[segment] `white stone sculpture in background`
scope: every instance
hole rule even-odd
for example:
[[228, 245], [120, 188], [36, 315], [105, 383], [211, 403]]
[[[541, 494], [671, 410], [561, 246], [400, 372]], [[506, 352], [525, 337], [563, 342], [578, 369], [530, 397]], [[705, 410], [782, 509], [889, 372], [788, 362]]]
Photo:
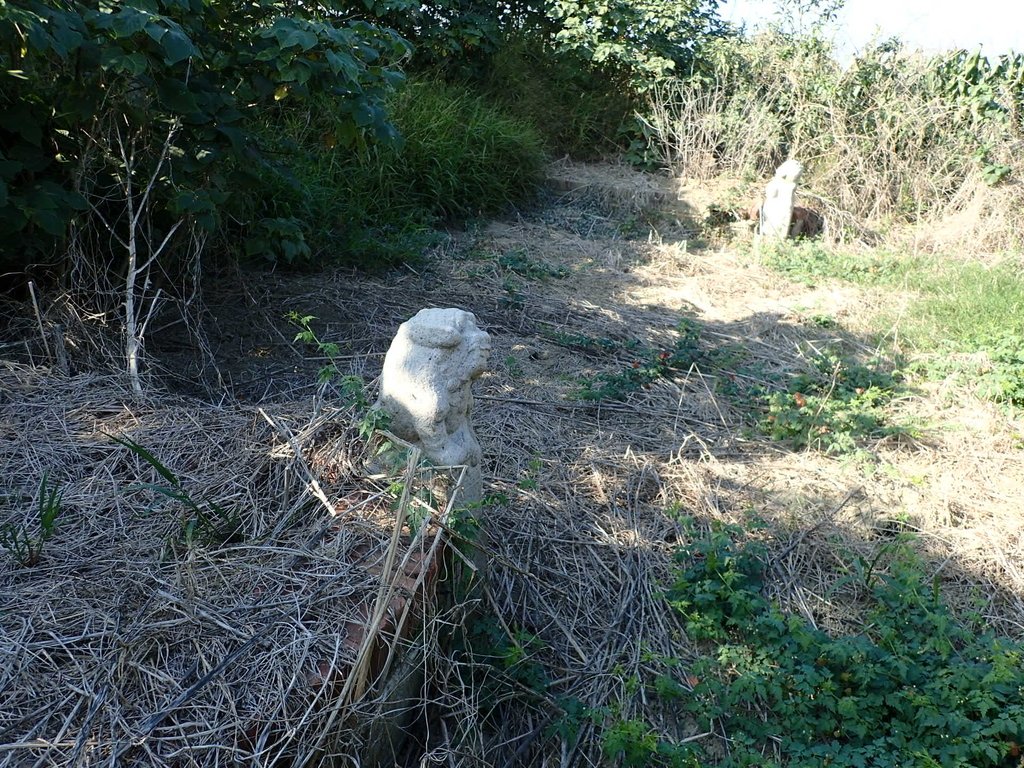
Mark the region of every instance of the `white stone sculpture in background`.
[[472, 313], [457, 308], [426, 308], [401, 325], [386, 355], [382, 372], [380, 394], [376, 406], [391, 414], [390, 430], [397, 436], [421, 448], [425, 456], [439, 466], [466, 466], [460, 500], [465, 504], [482, 500], [481, 448], [471, 425], [472, 398], [471, 383], [486, 371], [490, 345], [490, 336], [479, 328]]
[[784, 162], [777, 170], [774, 177], [766, 186], [764, 202], [761, 207], [759, 232], [764, 238], [783, 240], [789, 235], [792, 221], [796, 188], [803, 169], [798, 161], [791, 159]]

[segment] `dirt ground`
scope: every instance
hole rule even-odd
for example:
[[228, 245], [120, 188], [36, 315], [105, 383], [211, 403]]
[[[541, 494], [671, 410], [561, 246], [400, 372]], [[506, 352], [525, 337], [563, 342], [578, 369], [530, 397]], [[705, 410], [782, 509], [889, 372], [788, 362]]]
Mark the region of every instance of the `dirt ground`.
[[[717, 377], [694, 370], [631, 394], [622, 402], [581, 402], [580, 382], [630, 365], [629, 344], [669, 347], [682, 317], [697, 323], [704, 345], [744, 351], [741, 377], [773, 379], [805, 369], [805, 350], [836, 344], [867, 358], [877, 347], [868, 330], [878, 309], [900, 299], [840, 283], [794, 284], [760, 265], [748, 232], [703, 227], [718, 199], [735, 200], [735, 190], [669, 183], [619, 166], [568, 166], [555, 168], [551, 194], [536, 210], [450, 234], [419, 264], [376, 278], [347, 272], [303, 277], [244, 275], [206, 298], [214, 325], [209, 359], [225, 363], [219, 375], [242, 398], [294, 397], [297, 388], [313, 389], [311, 351], [291, 341], [295, 331], [282, 319], [287, 312], [313, 315], [320, 337], [339, 342], [350, 370], [372, 383], [396, 325], [426, 305], [470, 309], [493, 338], [492, 370], [477, 383], [476, 423], [486, 455], [486, 489], [509, 500], [489, 512], [485, 525], [497, 564], [493, 605], [509, 624], [539, 637], [549, 664], [577, 682], [584, 701], [622, 700], [626, 712], [643, 706], [620, 688], [631, 671], [642, 676], [643, 658], [652, 651], [681, 653], [679, 628], [665, 617], [656, 588], [667, 576], [672, 549], [683, 537], [680, 516], [707, 527], [711, 520], [767, 521], [778, 557], [771, 589], [785, 604], [824, 627], [845, 631], [857, 625], [838, 585], [857, 555], [869, 558], [888, 542], [893, 525], [918, 534], [919, 544], [954, 605], [975, 607], [980, 597], [988, 622], [1005, 634], [1024, 638], [1024, 464], [1021, 452], [1022, 423], [951, 382], [914, 382], [894, 410], [920, 427], [918, 439], [869, 444], [859, 461], [788, 449], [751, 430], [749, 405], [726, 394]], [[496, 766], [495, 743], [542, 754], [546, 749], [525, 743], [519, 718], [483, 725], [469, 706], [442, 731], [425, 738], [443, 754], [455, 744]], [[582, 738], [562, 764], [596, 764], [596, 749]], [[581, 337], [605, 339], [611, 351], [603, 355], [574, 342]], [[835, 319], [827, 330], [813, 320], [823, 315]], [[210, 367], [188, 371], [212, 381]]]
[[[503, 622], [538, 639], [538, 655], [564, 688], [587, 703], [620, 701], [624, 716], [646, 705], [622, 680], [648, 675], [650, 654], [692, 655], [658, 591], [670, 572], [672, 552], [692, 525], [705, 530], [713, 520], [768, 523], [766, 542], [775, 554], [770, 592], [820, 626], [843, 631], [856, 626], [840, 583], [855, 556], [878, 552], [895, 524], [919, 534], [919, 545], [955, 606], [981, 603], [990, 623], [1004, 634], [1024, 638], [1024, 466], [1020, 422], [952, 382], [914, 382], [894, 409], [920, 426], [917, 438], [866, 444], [856, 459], [791, 450], [757, 432], [750, 386], [805, 369], [805, 350], [841, 344], [854, 355], [870, 356], [878, 344], [868, 332], [874, 310], [894, 299], [841, 283], [794, 284], [765, 268], [742, 231], [711, 233], [703, 227], [713, 195], [611, 166], [561, 166], [543, 203], [519, 215], [449, 233], [417, 264], [378, 276], [339, 271], [306, 276], [239, 272], [205, 292], [202, 330], [188, 334], [180, 324], [153, 335], [148, 348], [158, 382], [194, 403], [236, 401], [242, 406], [333, 402], [341, 394], [316, 382], [316, 372], [327, 360], [296, 337], [288, 313], [310, 316], [318, 337], [341, 345], [337, 365], [367, 381], [371, 392], [392, 335], [400, 323], [426, 305], [469, 309], [492, 337], [491, 370], [476, 385], [475, 421], [485, 454], [485, 491], [500, 501], [487, 509], [483, 524], [494, 567], [488, 600]], [[424, 662], [435, 711], [419, 743], [418, 765], [597, 765], [601, 755], [588, 724], [576, 741], [540, 736], [552, 716], [544, 701], [485, 715], [455, 656], [441, 654]], [[671, 349], [682, 319], [699, 329], [702, 346], [736, 355], [731, 375], [690, 369], [628, 394], [623, 402], [580, 399], [581, 384], [632, 365], [635, 348]]]
[[[602, 337], [621, 344], [671, 345], [679, 318], [696, 320], [708, 345], [745, 347], [751, 368], [773, 373], [802, 370], [804, 348], [838, 341], [867, 356], [877, 344], [867, 333], [876, 310], [894, 299], [828, 280], [814, 287], [793, 283], [765, 268], [744, 238], [709, 246], [700, 224], [722, 189], [681, 186], [619, 166], [562, 166], [553, 171], [554, 189], [543, 206], [516, 217], [451, 233], [419, 264], [377, 277], [344, 271], [303, 277], [244, 273], [207, 292], [206, 354], [198, 354], [194, 340], [169, 335], [151, 350], [174, 388], [196, 392], [224, 387], [239, 399], [262, 402], [315, 390], [314, 372], [325, 362], [293, 338], [297, 329], [284, 318], [290, 312], [315, 316], [312, 326], [322, 339], [341, 343], [343, 364], [372, 384], [396, 325], [424, 306], [458, 306], [474, 312], [493, 338], [492, 369], [478, 384], [477, 420], [488, 454], [494, 488], [514, 487], [528, 471], [522, 457], [540, 456], [546, 465], [576, 466], [598, 452], [622, 474], [641, 459], [662, 474], [680, 462], [699, 469], [719, 497], [731, 488], [729, 510], [754, 507], [797, 529], [823, 520], [869, 539], [878, 521], [903, 516], [956, 565], [1023, 607], [1024, 585], [1020, 489], [1024, 487], [1020, 421], [948, 382], [916, 383], [897, 409], [923, 426], [919, 441], [867, 446], [877, 459], [866, 466], [810, 452], [790, 452], [744, 429], [744, 410], [716, 391], [716, 382], [696, 372], [631, 395], [625, 403], [589, 404], [574, 397], [580, 381], [620, 367], [626, 350], [598, 356], [571, 343], [572, 336]], [[825, 315], [836, 323], [825, 330], [812, 321]], [[1020, 635], [1024, 627], [1005, 617], [1007, 630]], [[591, 491], [606, 496], [609, 477]], [[661, 487], [659, 502], [672, 503], [671, 494]], [[837, 512], [834, 507], [852, 491], [857, 491]]]

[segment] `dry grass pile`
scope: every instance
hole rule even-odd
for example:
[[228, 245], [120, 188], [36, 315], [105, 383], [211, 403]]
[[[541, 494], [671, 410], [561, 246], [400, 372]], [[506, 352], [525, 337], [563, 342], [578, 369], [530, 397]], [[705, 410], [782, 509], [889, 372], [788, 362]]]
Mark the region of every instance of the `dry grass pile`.
[[670, 205], [673, 201], [671, 190], [665, 188], [658, 176], [637, 173], [629, 166], [623, 163], [582, 164], [564, 159], [549, 166], [546, 176], [548, 186], [559, 193], [571, 195], [577, 199], [586, 194], [607, 210], [627, 213], [642, 213]]
[[[717, 727], [705, 733], [652, 693], [661, 675], [686, 688], [688, 666], [698, 655], [661, 590], [672, 575], [676, 550], [721, 522], [740, 523], [768, 547], [765, 592], [816, 626], [838, 632], [860, 632], [863, 606], [850, 575], [854, 562], [875, 560], [891, 545], [893, 524], [920, 533], [919, 546], [954, 605], [981, 606], [990, 625], [1021, 637], [1020, 511], [993, 502], [1023, 477], [1008, 443], [954, 442], [936, 432], [931, 442], [879, 441], [866, 447], [877, 459], [867, 467], [811, 452], [795, 452], [752, 429], [750, 398], [756, 386], [803, 369], [802, 348], [835, 343], [866, 354], [869, 344], [855, 333], [807, 322], [817, 312], [836, 312], [845, 327], [863, 297], [791, 285], [735, 254], [688, 251], [686, 243], [636, 235], [624, 221], [632, 202], [602, 207], [601, 169], [590, 167], [573, 193], [528, 216], [455, 236], [415, 269], [382, 278], [336, 273], [313, 278], [272, 276], [244, 287], [259, 299], [248, 307], [232, 292], [208, 296], [213, 315], [241, 312], [226, 341], [210, 330], [212, 349], [261, 349], [238, 363], [247, 381], [270, 381], [278, 370], [301, 368], [281, 308], [315, 315], [323, 339], [352, 342], [338, 363], [370, 379], [396, 327], [424, 304], [470, 309], [493, 338], [491, 369], [475, 386], [474, 419], [485, 457], [481, 541], [490, 557], [488, 580], [433, 616], [423, 637], [423, 729], [405, 764], [420, 766], [594, 766], [608, 764], [600, 737], [615, 722], [641, 721], [674, 740], [699, 739], [712, 755], [729, 749], [730, 734]], [[345, 646], [315, 634], [306, 617], [328, 609], [328, 596], [375, 595], [382, 582], [371, 574], [338, 569], [361, 545], [344, 543], [368, 526], [380, 554], [390, 533], [363, 522], [307, 545], [319, 528], [281, 528], [262, 552], [271, 574], [267, 601], [216, 615], [213, 586], [196, 602], [198, 572], [211, 582], [235, 549], [210, 554], [200, 549], [134, 581], [159, 585], [130, 616], [149, 616], [148, 642], [158, 650], [140, 661], [132, 648], [95, 641], [111, 661], [75, 678], [89, 696], [63, 694], [80, 709], [53, 722], [87, 718], [98, 691], [115, 674], [178, 681], [165, 696], [173, 703], [268, 622], [275, 633], [251, 646], [261, 664], [294, 671], [305, 660], [343, 658]], [[343, 491], [353, 472], [320, 459], [359, 444], [352, 433], [321, 430], [319, 419], [274, 418], [280, 428], [288, 422], [305, 458], [286, 481], [265, 452], [289, 446], [253, 412], [235, 411], [230, 441], [214, 428], [222, 411], [179, 407], [174, 420], [188, 444], [157, 440], [160, 407], [125, 409], [121, 400], [100, 422], [131, 432], [210, 498], [251, 504], [248, 536], [276, 527], [284, 510], [298, 510], [307, 467], [329, 499], [348, 497], [358, 513], [365, 492]], [[676, 343], [683, 317], [699, 325], [702, 349], [730, 356], [727, 370], [699, 364], [622, 393], [620, 400], [581, 400], [583, 383], [619, 374]], [[129, 453], [97, 436], [93, 425], [86, 440], [94, 477], [149, 478]], [[197, 723], [212, 721], [206, 710], [160, 723], [141, 745], [176, 747], [180, 735], [208, 743]], [[224, 691], [264, 675], [254, 663], [239, 683], [232, 665], [219, 671], [182, 706], [234, 702]], [[8, 401], [5, 418], [27, 420], [44, 394], [36, 387]], [[63, 422], [77, 425], [76, 405], [62, 406], [45, 422], [56, 434], [38, 445], [65, 445]], [[63, 463], [18, 455], [5, 466], [34, 468], [19, 493], [32, 497], [40, 470]], [[316, 729], [325, 721], [284, 706], [251, 708]], [[153, 502], [152, 497], [136, 490], [115, 498], [122, 517]], [[178, 647], [196, 668], [192, 678], [164, 673]], [[157, 551], [178, 526], [165, 518], [148, 536]], [[164, 708], [135, 705], [132, 735]], [[229, 627], [255, 614], [243, 637], [210, 625], [205, 613]], [[227, 466], [221, 481], [199, 484], [200, 467]], [[35, 570], [10, 568], [3, 578], [47, 582]], [[982, 489], [971, 478], [982, 469], [1006, 476]], [[286, 382], [275, 397], [274, 413], [288, 413]], [[69, 515], [82, 503], [67, 472]], [[611, 187], [643, 188], [618, 170]], [[262, 569], [215, 583], [251, 584]], [[82, 620], [74, 635], [87, 645], [94, 626]], [[232, 741], [241, 762], [256, 760], [247, 746]], [[286, 498], [287, 488], [295, 498], [266, 512], [266, 498]], [[25, 440], [12, 454], [43, 450]], [[70, 631], [55, 633], [73, 651]], [[19, 678], [18, 686], [39, 685], [37, 678]], [[46, 647], [54, 660], [68, 651]], [[201, 605], [190, 615], [178, 605]]]
[[[994, 188], [984, 183], [976, 170], [951, 199], [927, 213], [919, 224], [908, 230], [894, 232], [890, 239], [898, 246], [971, 258], [982, 256], [1024, 251], [1024, 184], [1019, 180], [1007, 180]], [[1023, 141], [1017, 151], [1024, 151]]]
[[[9, 364], [0, 367], [0, 521], [37, 534], [36, 506], [41, 476], [60, 491], [62, 513], [36, 564], [22, 565], [4, 550], [0, 558], [0, 765], [149, 765], [304, 764], [325, 754], [362, 754], [360, 719], [378, 714], [382, 705], [364, 695], [396, 645], [408, 645], [416, 613], [409, 599], [436, 565], [437, 529], [425, 525], [415, 537], [394, 520], [386, 480], [368, 481], [359, 469], [362, 448], [348, 411], [323, 408], [308, 417], [308, 405], [263, 412], [227, 404], [219, 407], [169, 395], [134, 398], [120, 379], [97, 376], [65, 378]], [[237, 516], [239, 530], [225, 543], [210, 541], [189, 505], [167, 498], [171, 491], [185, 493], [212, 516], [212, 504]], [[176, 488], [136, 453], [107, 436], [131, 439], [153, 454], [181, 483]]]

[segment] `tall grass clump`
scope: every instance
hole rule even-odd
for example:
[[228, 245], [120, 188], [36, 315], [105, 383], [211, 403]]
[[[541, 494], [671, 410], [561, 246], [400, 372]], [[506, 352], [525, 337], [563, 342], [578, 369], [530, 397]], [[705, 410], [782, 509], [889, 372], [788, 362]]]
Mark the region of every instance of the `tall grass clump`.
[[251, 201], [251, 228], [270, 224], [287, 231], [266, 246], [279, 248], [289, 240], [300, 243], [295, 255], [316, 262], [340, 262], [372, 266], [416, 257], [430, 228], [441, 220], [457, 220], [495, 213], [528, 199], [537, 187], [545, 159], [542, 139], [531, 126], [506, 114], [466, 89], [428, 79], [406, 83], [387, 104], [398, 135], [393, 141], [343, 147], [345, 126], [325, 102], [310, 110], [290, 113], [268, 124], [265, 138], [274, 144], [279, 162], [265, 168], [265, 183], [274, 193]]
[[521, 39], [511, 41], [496, 53], [481, 84], [484, 93], [504, 110], [537, 128], [551, 151], [581, 159], [593, 159], [619, 152], [623, 147], [624, 131], [632, 117], [638, 100], [635, 92], [624, 81], [583, 62], [568, 52], [556, 56], [535, 40]]
[[[662, 163], [678, 175], [701, 179], [724, 174], [763, 182], [785, 158], [795, 157], [805, 165], [804, 188], [828, 216], [834, 236], [868, 228], [881, 232], [899, 224], [928, 222], [927, 238], [918, 233], [916, 243], [940, 248], [969, 242], [995, 251], [1020, 245], [1024, 224], [1024, 189], [1016, 178], [1024, 168], [1015, 168], [1024, 142], [1024, 56], [1007, 56], [993, 62], [961, 52], [932, 57], [906, 52], [893, 40], [866, 49], [844, 69], [834, 58], [830, 45], [814, 35], [796, 36], [775, 31], [748, 38], [731, 36], [709, 46], [703, 74], [686, 80], [673, 80], [653, 90], [645, 115], [645, 126]], [[940, 226], [939, 221], [953, 222], [960, 214], [961, 226]]]
[[427, 211], [436, 216], [453, 217], [495, 213], [513, 203], [525, 200], [535, 189], [545, 160], [540, 137], [532, 126], [493, 107], [485, 99], [456, 86], [425, 81], [413, 83], [397, 95], [393, 108], [394, 119], [404, 139], [404, 145], [396, 151], [381, 150], [375, 154], [382, 167], [378, 173], [391, 179], [381, 182], [379, 194], [391, 198], [383, 201], [376, 195], [377, 213], [393, 205], [405, 205]]

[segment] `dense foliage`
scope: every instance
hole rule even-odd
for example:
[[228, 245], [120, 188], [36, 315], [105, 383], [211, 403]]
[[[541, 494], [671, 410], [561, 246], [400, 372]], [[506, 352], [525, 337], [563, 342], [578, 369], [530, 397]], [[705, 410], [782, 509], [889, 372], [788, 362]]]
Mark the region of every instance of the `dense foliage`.
[[[69, 236], [84, 253], [121, 248], [136, 227], [146, 229], [146, 244], [167, 264], [175, 247], [163, 241], [177, 221], [189, 223], [175, 237], [197, 227], [235, 245], [237, 253], [295, 261], [315, 254], [322, 221], [351, 229], [351, 215], [309, 218], [265, 199], [291, 186], [289, 197], [304, 196], [293, 160], [328, 159], [333, 166], [373, 147], [401, 144], [388, 108], [409, 100], [388, 101], [407, 70], [483, 82], [504, 50], [524, 43], [544, 60], [541, 68], [560, 67], [567, 75], [543, 90], [565, 90], [571, 103], [576, 84], [585, 81], [592, 92], [617, 96], [683, 66], [714, 27], [714, 0], [649, 0], [598, 4], [585, 0], [492, 4], [469, 0], [284, 3], [267, 0], [135, 0], [114, 3], [98, 0], [2, 0], [0, 14], [0, 264], [17, 268], [49, 260], [60, 273]], [[618, 114], [601, 119], [613, 125], [628, 112], [628, 100], [606, 100]], [[561, 124], [541, 106], [523, 117]], [[326, 129], [315, 135], [296, 126], [319, 121]], [[450, 199], [427, 207], [452, 213]], [[128, 197], [136, 197], [137, 210], [127, 217]], [[462, 169], [453, 171], [450, 184], [461, 185]], [[489, 140], [469, 135], [453, 144]], [[594, 131], [585, 128], [581, 140], [590, 143]]]
[[[871, 560], [857, 559], [846, 582], [857, 586], [863, 594], [867, 620], [862, 628], [837, 637], [817, 628], [805, 616], [788, 613], [761, 594], [766, 554], [757, 544], [740, 544], [741, 530], [719, 527], [679, 552], [680, 569], [667, 596], [684, 620], [690, 639], [707, 644], [708, 652], [689, 668], [682, 682], [673, 675], [661, 676], [651, 691], [696, 719], [699, 730], [726, 733], [731, 747], [719, 766], [830, 766], [838, 768], [897, 766], [1006, 766], [1015, 764], [1024, 736], [1024, 680], [1020, 664], [1024, 648], [976, 624], [967, 625], [950, 613], [924, 564], [898, 539]], [[604, 738], [607, 750], [628, 765], [707, 765], [699, 740], [682, 745], [659, 737], [655, 729], [640, 720], [614, 723]]]
[[112, 235], [124, 236], [128, 225], [117, 208], [116, 193], [125, 188], [126, 175], [136, 176], [135, 192], [142, 193], [152, 178], [146, 203], [157, 212], [152, 226], [167, 229], [169, 217], [191, 215], [199, 225], [212, 230], [238, 190], [251, 189], [267, 162], [254, 130], [271, 110], [296, 109], [313, 96], [328, 95], [345, 119], [338, 141], [349, 146], [364, 138], [391, 139], [394, 134], [384, 109], [384, 96], [402, 79], [396, 65], [408, 46], [395, 32], [364, 20], [339, 17], [331, 5], [282, 4], [265, 0], [205, 2], [198, 0], [152, 0], [115, 4], [66, 0], [56, 3], [28, 0], [0, 5], [0, 114], [0, 198], [5, 204], [0, 215], [0, 256], [8, 265], [47, 255], [53, 238], [63, 237], [72, 218], [86, 209], [98, 214]]
[[557, 45], [563, 49], [579, 52], [589, 60], [626, 73], [635, 85], [642, 89], [669, 75], [686, 76], [700, 45], [721, 31], [716, 14], [718, 1], [690, 0], [554, 0], [550, 14], [561, 23], [555, 37]]
[[305, 110], [280, 116], [266, 125], [261, 138], [273, 151], [274, 163], [263, 171], [262, 182], [270, 194], [249, 200], [253, 216], [263, 222], [257, 241], [247, 240], [247, 255], [281, 263], [307, 260], [374, 266], [418, 258], [430, 236], [431, 228], [436, 222], [498, 213], [510, 204], [531, 197], [545, 157], [541, 139], [529, 125], [511, 118], [468, 89], [430, 79], [414, 79], [387, 99], [386, 108], [402, 140], [384, 143], [364, 143], [342, 152], [328, 140], [344, 127], [329, 101], [319, 100]]

